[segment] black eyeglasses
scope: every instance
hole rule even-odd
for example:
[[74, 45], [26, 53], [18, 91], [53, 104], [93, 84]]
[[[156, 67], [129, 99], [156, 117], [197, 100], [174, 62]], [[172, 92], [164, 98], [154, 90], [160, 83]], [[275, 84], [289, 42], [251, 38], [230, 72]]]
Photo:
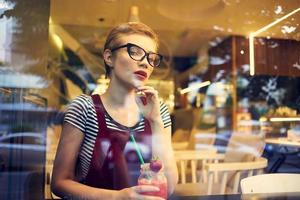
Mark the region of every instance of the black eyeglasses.
[[163, 59], [163, 56], [159, 54], [151, 52], [147, 53], [144, 49], [136, 45], [131, 43], [127, 43], [127, 44], [111, 49], [111, 53], [112, 52], [125, 47], [127, 48], [128, 55], [134, 60], [137, 61], [141, 61], [146, 57], [149, 64], [153, 67], [159, 67], [160, 64]]

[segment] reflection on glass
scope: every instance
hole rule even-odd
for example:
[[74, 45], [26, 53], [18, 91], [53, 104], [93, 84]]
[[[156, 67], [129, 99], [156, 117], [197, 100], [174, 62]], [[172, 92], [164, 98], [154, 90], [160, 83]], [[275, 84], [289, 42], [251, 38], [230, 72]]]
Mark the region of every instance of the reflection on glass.
[[48, 107], [48, 101], [43, 92], [49, 85], [46, 68], [48, 45], [47, 41], [48, 35], [49, 1], [31, 1], [1, 0], [0, 5], [0, 112], [0, 199], [39, 199], [43, 198], [43, 187], [46, 147], [46, 131], [48, 124], [48, 118], [54, 110]]
[[[255, 37], [262, 34], [263, 33], [269, 31], [268, 29], [273, 28], [273, 26], [274, 26], [281, 23], [283, 21], [285, 21], [286, 22], [288, 18], [296, 14], [300, 11], [300, 8], [298, 8], [288, 13], [276, 20], [258, 30], [254, 32], [250, 33], [249, 38], [249, 42], [250, 70], [250, 75], [254, 75], [255, 71], [255, 64], [254, 45], [254, 37]], [[297, 26], [299, 26], [300, 25], [292, 22], [292, 24], [295, 24], [295, 26], [291, 25], [281, 25], [281, 32], [285, 37], [286, 39], [291, 38], [290, 35], [293, 35], [292, 33], [295, 31]], [[278, 11], [278, 9], [274, 12], [277, 14], [281, 13], [281, 8], [280, 6]], [[299, 40], [299, 38], [298, 36], [294, 37], [292, 36], [292, 40], [293, 39]], [[275, 30], [271, 30], [275, 32], [276, 32], [276, 28]], [[288, 23], [290, 23], [289, 20]]]
[[[299, 1], [251, 1], [217, 0], [200, 2], [195, 0], [178, 2], [168, 1], [147, 2], [139, 14], [140, 20], [154, 27], [162, 39], [161, 49], [167, 59], [160, 70], [154, 71], [155, 79], [149, 83], [155, 87], [168, 106], [173, 118], [173, 137], [175, 146], [182, 150], [209, 150], [215, 153], [212, 157], [222, 155], [224, 159], [217, 162], [251, 160], [252, 156], [268, 158], [269, 164], [264, 172], [283, 172], [290, 171], [299, 173], [299, 168], [290, 166], [283, 163], [279, 168], [272, 165], [284, 149], [296, 151], [294, 147], [285, 148], [271, 144], [265, 144], [265, 138], [281, 138], [299, 142], [300, 82], [300, 66]], [[9, 196], [13, 199], [21, 199], [25, 195], [38, 199], [44, 196], [40, 187], [46, 185], [46, 197], [50, 198], [49, 185], [51, 169], [60, 133], [64, 110], [71, 100], [82, 93], [90, 94], [97, 91], [104, 92], [108, 79], [104, 78], [103, 64], [101, 56], [104, 37], [109, 27], [127, 20], [130, 9], [132, 2], [128, 2], [128, 9], [118, 1], [103, 2], [95, 1], [92, 8], [82, 0], [62, 8], [62, 4], [68, 5], [68, 1], [51, 1], [51, 21], [49, 26], [50, 1], [30, 0], [0, 0], [0, 175], [0, 199], [3, 199], [15, 191], [22, 191], [21, 196]], [[126, 158], [135, 162], [137, 158], [132, 146], [127, 146]], [[286, 156], [287, 163], [297, 164], [300, 155]], [[181, 94], [182, 89], [192, 87], [198, 88]], [[206, 177], [201, 175], [201, 166], [198, 167], [199, 180]], [[204, 87], [197, 85], [207, 81], [211, 84]], [[1, 179], [4, 175], [8, 178], [6, 182]], [[144, 147], [145, 156], [150, 151]], [[35, 181], [38, 187], [32, 186]], [[48, 38], [48, 28], [51, 29]], [[108, 10], [112, 13], [103, 12]]]
[[[299, 26], [299, 5], [288, 5], [279, 3], [271, 7], [252, 9], [244, 12], [243, 23], [240, 27], [241, 31], [247, 24], [247, 31], [237, 35], [225, 31], [228, 26], [233, 33], [237, 33], [238, 21], [235, 17], [235, 23], [229, 23], [233, 21], [230, 17], [226, 26], [220, 21], [211, 24], [214, 30], [227, 35], [226, 37], [212, 37], [209, 42], [209, 67], [206, 73], [193, 73], [187, 62], [181, 64], [181, 66], [187, 65], [186, 70], [176, 69], [179, 73], [176, 80], [180, 80], [178, 87], [194, 84], [195, 79], [212, 81], [210, 86], [191, 92], [187, 95], [180, 95], [179, 109], [174, 111], [175, 127], [173, 138], [176, 148], [199, 150], [215, 148], [220, 153], [225, 153], [228, 157], [224, 160], [231, 161], [238, 160], [243, 162], [243, 152], [252, 152], [255, 157], [266, 157], [270, 163], [265, 172], [275, 172], [287, 170], [296, 170], [299, 174], [299, 167], [291, 168], [284, 165], [273, 166], [281, 162], [275, 159], [281, 152], [280, 147], [264, 143], [266, 138], [273, 137], [287, 139], [288, 134], [292, 132], [294, 126], [298, 127], [300, 107], [299, 64], [300, 58], [297, 53], [300, 47], [298, 30]], [[239, 145], [239, 142], [229, 142], [238, 136], [251, 137], [257, 136], [258, 140], [252, 143]], [[229, 87], [226, 93], [214, 86], [220, 82]], [[229, 6], [243, 6], [243, 2], [233, 1], [226, 1]], [[190, 113], [183, 115], [193, 121], [190, 123], [182, 122], [182, 113]], [[289, 161], [296, 159], [292, 163], [299, 162], [299, 156], [291, 157], [286, 156]], [[180, 79], [185, 72], [189, 72], [191, 79]], [[178, 146], [180, 136], [187, 144], [186, 146]], [[202, 96], [200, 105], [194, 103], [197, 95]], [[253, 34], [248, 38], [249, 32], [259, 30]], [[271, 22], [276, 20], [276, 24], [267, 25]], [[255, 47], [255, 61], [252, 53]], [[187, 37], [191, 37], [192, 33], [186, 33]], [[231, 148], [232, 144], [236, 145], [237, 149]], [[253, 63], [255, 63], [255, 74], [253, 68]], [[293, 148], [290, 153], [298, 150]], [[189, 101], [192, 95], [194, 101]], [[189, 110], [196, 112], [191, 114]], [[264, 16], [258, 20], [254, 19]], [[185, 99], [189, 100], [187, 105]]]

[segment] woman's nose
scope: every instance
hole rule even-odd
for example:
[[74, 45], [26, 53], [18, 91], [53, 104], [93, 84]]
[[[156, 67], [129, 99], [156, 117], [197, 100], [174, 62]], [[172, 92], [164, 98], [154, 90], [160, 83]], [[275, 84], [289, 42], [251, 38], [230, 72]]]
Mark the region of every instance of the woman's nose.
[[150, 67], [150, 63], [149, 65], [146, 55], [140, 62], [139, 60], [139, 66], [145, 68], [146, 68]]

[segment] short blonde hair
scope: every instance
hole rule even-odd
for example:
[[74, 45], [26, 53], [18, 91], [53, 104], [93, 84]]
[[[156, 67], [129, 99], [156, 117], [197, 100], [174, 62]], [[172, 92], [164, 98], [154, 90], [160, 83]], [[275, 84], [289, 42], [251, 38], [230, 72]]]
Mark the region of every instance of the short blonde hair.
[[[118, 45], [119, 39], [121, 37], [125, 35], [136, 34], [144, 35], [147, 36], [152, 39], [156, 44], [157, 50], [159, 46], [159, 41], [158, 36], [150, 27], [142, 23], [138, 22], [126, 22], [128, 23], [123, 23], [117, 26], [110, 30], [106, 39], [103, 50], [110, 49], [110, 50], [114, 48]], [[110, 67], [104, 61], [106, 72], [106, 76], [110, 76], [111, 71]]]

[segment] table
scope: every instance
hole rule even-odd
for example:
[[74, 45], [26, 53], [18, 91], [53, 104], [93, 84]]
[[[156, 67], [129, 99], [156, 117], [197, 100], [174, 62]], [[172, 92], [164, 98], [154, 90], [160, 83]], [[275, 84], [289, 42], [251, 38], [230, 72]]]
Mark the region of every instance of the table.
[[[277, 145], [281, 146], [286, 148], [286, 152], [277, 152], [281, 155], [280, 156], [270, 168], [268, 172], [269, 173], [273, 173], [277, 172], [281, 165], [285, 162], [287, 155], [297, 154], [300, 153], [300, 142], [291, 140], [286, 137], [281, 137], [277, 138], [269, 138], [265, 139], [266, 144]], [[289, 152], [286, 147], [292, 147], [299, 148], [297, 151]], [[300, 169], [299, 165], [295, 167], [299, 167]]]
[[[177, 196], [174, 194], [167, 200], [171, 200], [283, 200], [281, 199], [290, 200], [299, 200], [300, 198], [300, 192], [289, 192], [287, 193], [279, 193], [259, 194], [232, 194], [218, 195], [198, 196]], [[42, 194], [39, 194], [39, 196], [36, 196], [32, 194], [31, 194], [26, 197], [27, 198], [21, 198], [26, 200], [37, 199], [44, 199]], [[18, 191], [14, 190], [10, 191], [10, 195], [12, 195], [8, 197], [20, 197], [18, 193]], [[19, 198], [9, 198], [10, 199], [21, 199]], [[3, 199], [7, 199], [7, 198], [3, 198]]]
[[249, 194], [241, 195], [243, 194], [220, 195], [200, 196], [172, 196], [168, 199], [173, 200], [283, 200], [281, 199], [288, 200], [299, 200], [300, 198], [300, 192], [296, 192], [298, 193], [280, 193], [260, 194]]
[[287, 137], [280, 137], [278, 138], [269, 138], [265, 139], [265, 142], [268, 144], [272, 144], [284, 146], [295, 147], [300, 147], [300, 142], [298, 141], [289, 140]]

